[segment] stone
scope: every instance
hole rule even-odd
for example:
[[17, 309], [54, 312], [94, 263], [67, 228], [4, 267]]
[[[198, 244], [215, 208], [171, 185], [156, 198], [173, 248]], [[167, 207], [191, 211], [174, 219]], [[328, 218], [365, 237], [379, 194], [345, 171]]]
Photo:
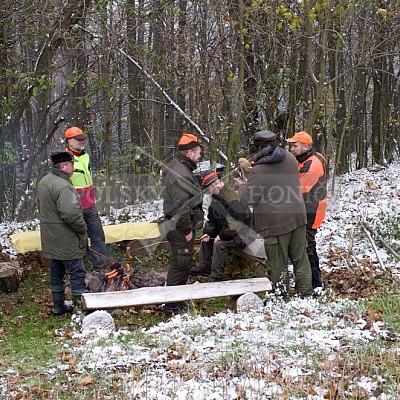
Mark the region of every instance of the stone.
[[237, 312], [248, 312], [255, 311], [259, 312], [262, 311], [264, 304], [263, 306], [263, 301], [260, 297], [253, 293], [248, 293], [241, 295], [237, 300]]
[[98, 310], [89, 314], [83, 318], [82, 325], [82, 332], [108, 331], [115, 331], [115, 324], [112, 316], [107, 312], [103, 310]]

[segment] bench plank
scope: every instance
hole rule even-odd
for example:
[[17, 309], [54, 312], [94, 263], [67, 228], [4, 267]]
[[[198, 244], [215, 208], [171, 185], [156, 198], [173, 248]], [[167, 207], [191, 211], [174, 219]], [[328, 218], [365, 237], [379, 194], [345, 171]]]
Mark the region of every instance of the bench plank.
[[232, 280], [228, 281], [204, 283], [199, 283], [175, 286], [147, 287], [127, 291], [92, 293], [86, 293], [82, 294], [82, 306], [84, 310], [110, 309], [137, 306], [169, 303], [192, 300], [239, 295], [250, 292], [255, 293], [273, 290], [269, 278], [252, 278], [250, 279]]

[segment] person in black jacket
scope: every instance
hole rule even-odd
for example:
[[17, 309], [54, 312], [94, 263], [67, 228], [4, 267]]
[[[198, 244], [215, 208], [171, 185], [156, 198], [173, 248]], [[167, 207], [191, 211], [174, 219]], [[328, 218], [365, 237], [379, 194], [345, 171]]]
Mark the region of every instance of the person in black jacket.
[[238, 193], [225, 185], [216, 172], [213, 172], [206, 176], [202, 182], [203, 186], [208, 193], [212, 195], [212, 199], [208, 211], [208, 220], [205, 224], [201, 238], [201, 245], [199, 259], [199, 266], [191, 271], [191, 275], [210, 275], [210, 281], [221, 281], [224, 277], [224, 266], [229, 249], [237, 247], [241, 248], [246, 246], [251, 240], [250, 230], [251, 220], [251, 212], [247, 205], [241, 203]]

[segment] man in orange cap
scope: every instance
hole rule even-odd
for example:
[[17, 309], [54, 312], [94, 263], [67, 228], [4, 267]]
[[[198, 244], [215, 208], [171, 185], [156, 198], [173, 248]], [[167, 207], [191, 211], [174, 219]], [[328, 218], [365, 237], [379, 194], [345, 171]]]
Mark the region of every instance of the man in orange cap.
[[199, 259], [199, 266], [191, 271], [191, 275], [210, 275], [210, 281], [222, 281], [224, 276], [224, 265], [230, 248], [242, 248], [249, 244], [255, 237], [250, 235], [251, 216], [251, 212], [249, 208], [246, 204], [241, 203], [238, 193], [225, 185], [216, 172], [212, 172], [205, 177], [202, 182], [204, 189], [213, 196], [208, 209], [208, 219], [205, 224], [203, 230], [203, 234], [200, 239], [201, 245]]
[[[164, 172], [164, 189], [162, 194], [165, 219], [163, 228], [167, 231], [167, 238], [171, 246], [171, 263], [167, 275], [167, 286], [186, 285], [193, 263], [193, 258], [195, 239], [195, 231], [202, 228], [204, 219], [202, 204], [203, 199], [201, 187], [193, 175], [193, 171], [197, 168], [197, 164], [200, 160], [202, 155], [202, 148], [196, 136], [190, 133], [184, 133], [178, 143], [178, 151], [175, 156], [167, 165]], [[168, 314], [175, 314], [185, 310], [185, 304], [170, 304], [165, 307], [164, 312]]]
[[94, 269], [99, 270], [103, 269], [107, 267], [107, 253], [105, 243], [105, 237], [103, 229], [96, 205], [95, 193], [89, 155], [85, 151], [85, 144], [87, 137], [79, 127], [70, 127], [65, 132], [65, 139], [67, 143], [67, 150], [74, 155], [74, 172], [71, 177], [71, 181], [75, 188], [80, 198], [83, 211], [83, 215], [87, 226], [87, 232], [90, 239], [91, 251], [90, 253]]
[[307, 236], [307, 252], [311, 267], [312, 273], [312, 283], [313, 289], [321, 290], [323, 286], [319, 264], [319, 260], [316, 248], [316, 234], [325, 217], [327, 202], [327, 164], [325, 158], [314, 149], [312, 137], [306, 132], [297, 132], [292, 138], [286, 139], [290, 144], [290, 151], [296, 158], [299, 164], [300, 182], [304, 200], [306, 206], [307, 218], [306, 232]]

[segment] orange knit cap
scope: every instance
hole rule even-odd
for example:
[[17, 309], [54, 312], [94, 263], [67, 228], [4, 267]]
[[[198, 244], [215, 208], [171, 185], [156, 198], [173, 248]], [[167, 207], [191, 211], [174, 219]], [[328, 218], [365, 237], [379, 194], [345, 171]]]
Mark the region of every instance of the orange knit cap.
[[203, 146], [198, 142], [198, 137], [192, 134], [184, 132], [178, 143], [178, 148], [181, 150], [187, 150], [193, 148], [197, 146]]
[[217, 180], [219, 179], [218, 173], [217, 172], [213, 172], [204, 177], [202, 181], [202, 185], [206, 188], [212, 183]]
[[300, 143], [310, 145], [313, 143], [312, 137], [306, 132], [302, 131], [303, 132], [298, 132], [291, 138], [285, 140], [290, 143], [298, 142]]
[[86, 139], [87, 137], [80, 128], [76, 127], [71, 127], [65, 131], [65, 137], [67, 140], [73, 138], [78, 140], [82, 139]]

